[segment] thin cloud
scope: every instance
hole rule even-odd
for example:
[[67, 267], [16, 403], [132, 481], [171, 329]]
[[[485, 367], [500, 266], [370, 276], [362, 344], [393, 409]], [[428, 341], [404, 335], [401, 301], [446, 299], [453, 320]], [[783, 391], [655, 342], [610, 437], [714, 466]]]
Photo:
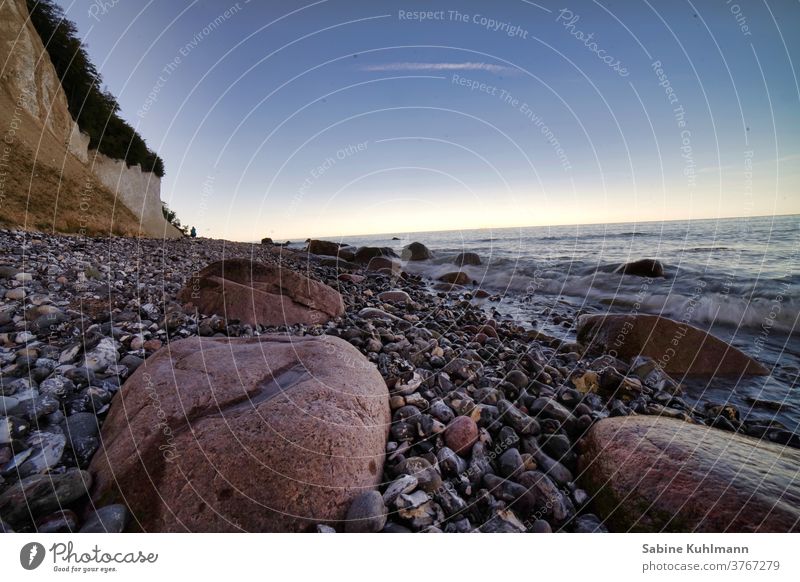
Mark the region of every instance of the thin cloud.
[[505, 66], [480, 62], [458, 62], [460, 63], [448, 62], [429, 63], [421, 62], [396, 62], [376, 65], [368, 65], [361, 67], [361, 70], [375, 72], [419, 71], [484, 71], [498, 74], [515, 72], [517, 70]]

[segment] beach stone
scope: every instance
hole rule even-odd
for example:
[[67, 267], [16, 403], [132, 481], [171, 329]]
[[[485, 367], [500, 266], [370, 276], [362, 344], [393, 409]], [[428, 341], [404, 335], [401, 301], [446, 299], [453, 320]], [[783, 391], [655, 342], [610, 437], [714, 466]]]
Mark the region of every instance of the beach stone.
[[618, 358], [632, 360], [640, 355], [652, 358], [669, 374], [684, 374], [704, 376], [718, 376], [765, 375], [770, 372], [762, 365], [738, 349], [696, 327], [655, 315], [619, 315], [598, 314], [594, 315], [583, 315], [578, 318], [578, 341], [588, 349], [600, 350], [614, 354]]
[[649, 416], [603, 419], [592, 427], [585, 438], [579, 459], [579, 471], [584, 488], [593, 496], [593, 506], [613, 531], [668, 532], [792, 532], [800, 530], [800, 478], [796, 472], [800, 462], [800, 450], [780, 446], [766, 441], [675, 420]]
[[15, 277], [20, 271], [13, 267], [4, 265], [0, 267], [0, 279], [10, 279]]
[[118, 355], [117, 341], [112, 338], [102, 338], [98, 344], [86, 354], [84, 364], [87, 369], [96, 372], [104, 372], [108, 367], [117, 363]]
[[21, 463], [18, 470], [21, 477], [25, 477], [36, 474], [42, 474], [47, 472], [54, 467], [59, 464], [63, 456], [66, 443], [66, 437], [62, 434], [39, 431], [35, 431], [30, 434], [27, 440], [27, 444], [32, 451], [25, 461]]
[[139, 527], [146, 531], [262, 531], [285, 532], [310, 530], [318, 523], [343, 522], [353, 498], [380, 483], [390, 417], [388, 391], [379, 371], [349, 343], [331, 336], [288, 337], [281, 335], [267, 335], [251, 338], [192, 338], [176, 341], [155, 354], [129, 378], [115, 398], [102, 430], [102, 447], [89, 465], [97, 484], [92, 498], [100, 505], [125, 501]]
[[359, 495], [353, 500], [347, 513], [345, 527], [345, 532], [350, 533], [376, 533], [381, 531], [385, 525], [387, 520], [387, 510], [382, 497], [378, 491], [374, 490], [370, 490]]
[[356, 250], [354, 257], [354, 262], [364, 265], [371, 263], [374, 259], [379, 257], [384, 258], [398, 259], [399, 258], [392, 248], [388, 247], [361, 247]]
[[401, 254], [402, 261], [420, 261], [432, 259], [432, 253], [424, 244], [417, 242], [412, 242], [404, 248]]
[[62, 426], [69, 446], [75, 455], [77, 461], [80, 466], [84, 466], [88, 464], [92, 457], [99, 447], [99, 430], [97, 418], [94, 414], [87, 412], [78, 412], [66, 418]]
[[324, 323], [344, 313], [344, 303], [340, 293], [320, 282], [312, 280], [291, 269], [259, 263], [244, 259], [231, 259], [212, 263], [190, 280], [178, 297], [185, 303], [191, 303], [204, 315], [219, 315], [253, 326], [257, 324], [269, 326], [301, 324], [311, 325]]
[[351, 283], [358, 284], [363, 282], [366, 277], [362, 275], [347, 273], [343, 273], [338, 276], [338, 280]]
[[314, 254], [324, 256], [332, 256], [336, 257], [339, 253], [341, 246], [339, 243], [319, 240], [311, 240], [308, 244], [308, 252]]
[[370, 260], [366, 265], [366, 269], [370, 271], [384, 272], [389, 275], [394, 276], [399, 275], [402, 270], [402, 265], [400, 261], [392, 258], [382, 256], [378, 256]]
[[411, 297], [404, 291], [398, 290], [389, 291], [383, 292], [378, 295], [378, 299], [383, 302], [394, 303], [399, 303], [408, 304], [412, 302]]
[[466, 265], [470, 265], [474, 266], [481, 265], [481, 260], [478, 254], [471, 252], [464, 252], [456, 256], [453, 263], [460, 267]]
[[415, 476], [407, 474], [402, 474], [388, 486], [383, 494], [383, 502], [388, 506], [393, 504], [393, 503], [400, 494], [409, 493], [413, 491], [418, 486], [418, 481]]
[[434, 491], [440, 487], [442, 483], [441, 477], [431, 463], [422, 457], [410, 457], [400, 462], [394, 471], [398, 475], [407, 474], [416, 478], [418, 482], [418, 486], [421, 490], [429, 493]]
[[471, 280], [468, 274], [462, 271], [458, 271], [444, 274], [438, 278], [439, 281], [453, 285], [467, 285]]
[[92, 477], [88, 472], [75, 469], [68, 469], [65, 473], [30, 476], [10, 485], [0, 496], [0, 518], [15, 527], [28, 521], [32, 514], [34, 519], [53, 512], [66, 506], [87, 494], [92, 484]]
[[36, 529], [37, 533], [73, 533], [78, 531], [78, 519], [76, 514], [70, 510], [63, 510], [44, 516], [36, 521]]
[[27, 294], [25, 288], [21, 287], [17, 287], [6, 292], [5, 298], [11, 300], [21, 300], [25, 298]]
[[652, 259], [642, 259], [636, 261], [625, 263], [616, 268], [615, 272], [634, 276], [656, 278], [661, 278], [665, 277], [664, 267], [660, 261]]
[[119, 533], [123, 532], [128, 521], [129, 513], [125, 505], [119, 504], [113, 504], [99, 508], [91, 514], [80, 529], [80, 533]]
[[479, 430], [477, 425], [473, 419], [467, 416], [459, 416], [447, 425], [445, 432], [445, 441], [447, 446], [458, 454], [469, 453], [479, 436]]

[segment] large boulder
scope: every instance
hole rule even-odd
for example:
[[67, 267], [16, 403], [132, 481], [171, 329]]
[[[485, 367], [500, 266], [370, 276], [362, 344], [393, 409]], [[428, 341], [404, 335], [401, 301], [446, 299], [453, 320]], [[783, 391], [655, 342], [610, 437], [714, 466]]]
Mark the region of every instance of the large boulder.
[[708, 427], [652, 416], [636, 416], [604, 419], [594, 425], [583, 440], [579, 466], [582, 486], [593, 495], [594, 506], [612, 530], [650, 532], [787, 532], [800, 530], [800, 450]]
[[617, 358], [629, 360], [640, 355], [652, 358], [666, 373], [678, 375], [725, 376], [737, 377], [745, 374], [764, 375], [769, 373], [765, 367], [738, 349], [698, 328], [660, 316], [639, 314], [594, 314], [580, 316], [578, 320], [578, 342], [589, 349], [600, 350]]
[[325, 256], [337, 256], [341, 247], [342, 246], [338, 243], [320, 240], [310, 240], [308, 244], [308, 252], [313, 254]]
[[648, 277], [652, 278], [665, 277], [663, 265], [660, 261], [652, 259], [643, 259], [623, 264], [616, 268], [614, 272], [643, 277]]
[[447, 283], [454, 285], [466, 285], [470, 282], [470, 278], [468, 274], [462, 271], [447, 273], [439, 277], [438, 280]]
[[395, 259], [399, 258], [392, 248], [386, 247], [361, 247], [356, 250], [354, 257], [355, 262], [366, 265], [370, 263], [374, 258], [381, 257]]
[[99, 504], [125, 502], [132, 512], [132, 528], [150, 532], [306, 531], [316, 523], [342, 524], [352, 501], [362, 492], [374, 489], [381, 480], [390, 416], [387, 387], [376, 367], [347, 342], [328, 336], [295, 337], [267, 335], [256, 338], [191, 338], [174, 342], [151, 357], [132, 375], [114, 401], [102, 431], [103, 447], [95, 456], [89, 469], [96, 480], [92, 498]]
[[464, 252], [456, 256], [453, 262], [458, 266], [461, 267], [465, 265], [470, 265], [474, 266], [481, 265], [481, 260], [478, 254], [471, 252]]
[[432, 252], [423, 244], [418, 242], [414, 242], [403, 248], [402, 255], [402, 259], [406, 261], [420, 261], [432, 259]]
[[230, 259], [213, 263], [191, 278], [178, 297], [185, 303], [191, 303], [204, 315], [218, 315], [252, 325], [259, 324], [269, 326], [301, 324], [311, 325], [324, 323], [344, 313], [344, 303], [340, 294], [332, 288], [320, 282], [312, 280], [299, 273], [287, 268], [255, 262], [245, 259]]

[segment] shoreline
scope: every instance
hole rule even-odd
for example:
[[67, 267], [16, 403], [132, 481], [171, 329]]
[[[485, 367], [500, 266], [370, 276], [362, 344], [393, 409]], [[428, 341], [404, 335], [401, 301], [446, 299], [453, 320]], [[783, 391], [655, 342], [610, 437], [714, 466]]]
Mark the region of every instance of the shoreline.
[[[71, 468], [87, 469], [100, 444], [99, 430], [121, 385], [149, 357], [174, 341], [191, 337], [248, 337], [274, 333], [293, 336], [329, 335], [345, 340], [376, 366], [388, 386], [392, 418], [380, 490], [390, 515], [382, 531], [606, 531], [603, 519], [596, 514], [593, 496], [583, 488], [579, 459], [581, 439], [601, 419], [634, 416], [653, 416], [680, 420], [721, 433], [751, 430], [725, 402], [700, 411], [681, 398], [678, 384], [652, 366], [633, 365], [599, 353], [583, 353], [579, 345], [565, 343], [506, 318], [493, 319], [484, 307], [493, 297], [478, 299], [471, 284], [455, 287], [398, 271], [372, 271], [354, 264], [272, 246], [207, 239], [154, 240], [117, 237], [76, 239], [59, 235], [0, 231], [0, 245], [4, 250], [0, 328], [3, 388], [0, 420], [10, 418], [8, 443], [0, 440], [0, 516], [8, 523], [9, 495], [17, 481], [39, 475], [71, 475]], [[222, 259], [240, 258], [281, 266], [326, 284], [342, 295], [346, 313], [325, 324], [267, 327], [228, 323], [219, 317], [188, 313], [177, 295], [207, 264]], [[59, 511], [10, 525], [19, 531], [76, 531], [82, 527], [99, 532], [97, 515], [81, 494], [66, 505], [71, 513]], [[99, 520], [105, 529], [124, 528], [130, 516], [114, 504], [110, 521]], [[460, 417], [471, 435], [459, 438], [444, 430]], [[520, 489], [540, 491], [548, 503], [529, 499]], [[462, 439], [474, 442], [471, 452], [458, 453]], [[782, 436], [797, 446], [797, 436]]]

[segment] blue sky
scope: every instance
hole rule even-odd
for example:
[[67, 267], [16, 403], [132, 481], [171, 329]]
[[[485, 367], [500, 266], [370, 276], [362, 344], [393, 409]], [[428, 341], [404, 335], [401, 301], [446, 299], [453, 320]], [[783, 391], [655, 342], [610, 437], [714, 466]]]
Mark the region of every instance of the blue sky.
[[762, 3], [655, 1], [536, 3], [519, 0], [497, 2], [215, 1], [61, 1], [68, 17], [75, 21], [108, 88], [118, 97], [123, 114], [164, 158], [167, 170], [161, 197], [202, 235], [249, 241], [269, 235], [276, 239], [511, 226], [657, 220], [800, 213], [800, 93], [794, 67], [800, 62], [800, 3], [789, 0]]

